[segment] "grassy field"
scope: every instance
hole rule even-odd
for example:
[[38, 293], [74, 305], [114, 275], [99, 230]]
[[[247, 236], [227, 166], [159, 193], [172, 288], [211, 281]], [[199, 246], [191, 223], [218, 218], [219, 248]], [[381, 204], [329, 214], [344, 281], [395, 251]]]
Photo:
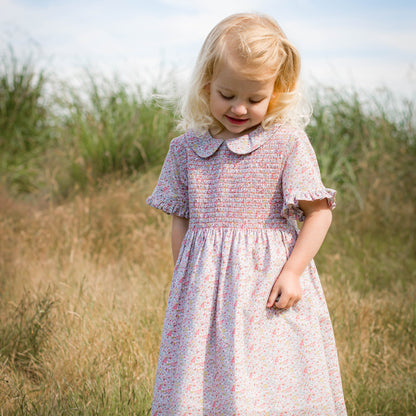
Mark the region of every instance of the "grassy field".
[[[0, 77], [0, 415], [149, 415], [161, 330], [172, 270], [169, 240], [169, 217], [145, 206], [145, 199], [154, 186], [170, 138], [175, 135], [172, 110], [159, 106], [153, 97], [117, 81], [86, 77], [83, 95], [62, 83], [53, 97], [45, 92], [51, 81], [47, 73], [34, 69], [30, 62], [23, 64], [11, 58]], [[373, 96], [322, 88], [313, 93], [315, 113], [308, 131], [318, 155], [325, 183], [339, 191], [333, 226], [316, 260], [333, 322], [349, 415], [416, 415], [416, 229], [415, 116], [413, 102], [395, 104], [393, 95]]]

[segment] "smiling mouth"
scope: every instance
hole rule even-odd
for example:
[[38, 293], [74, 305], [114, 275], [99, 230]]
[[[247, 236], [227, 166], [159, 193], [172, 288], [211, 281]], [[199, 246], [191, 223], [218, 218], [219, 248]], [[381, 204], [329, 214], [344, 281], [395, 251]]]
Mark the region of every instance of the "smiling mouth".
[[227, 116], [225, 116], [230, 123], [236, 125], [242, 125], [248, 121], [248, 119], [238, 119], [225, 115]]

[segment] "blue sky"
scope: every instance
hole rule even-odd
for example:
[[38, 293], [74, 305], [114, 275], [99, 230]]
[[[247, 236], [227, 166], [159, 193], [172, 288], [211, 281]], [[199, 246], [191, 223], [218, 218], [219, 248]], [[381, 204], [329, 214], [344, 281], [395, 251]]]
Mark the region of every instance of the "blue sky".
[[160, 0], [156, 1], [110, 0], [0, 0], [0, 52], [4, 52], [10, 43], [18, 55], [35, 48], [41, 64], [62, 77], [72, 77], [86, 67], [107, 74], [115, 73], [132, 80], [156, 83], [161, 73], [168, 73], [171, 69], [180, 80], [189, 73], [203, 40], [211, 28], [222, 18], [231, 13], [245, 11], [257, 11], [270, 14], [280, 23], [288, 36], [300, 51], [303, 59], [303, 78], [307, 84], [319, 83], [331, 86], [342, 85], [373, 89], [387, 87], [394, 91], [416, 97], [416, 2], [401, 0], [393, 1], [378, 0], [360, 1], [288, 0], [241, 0], [237, 1], [217, 0]]

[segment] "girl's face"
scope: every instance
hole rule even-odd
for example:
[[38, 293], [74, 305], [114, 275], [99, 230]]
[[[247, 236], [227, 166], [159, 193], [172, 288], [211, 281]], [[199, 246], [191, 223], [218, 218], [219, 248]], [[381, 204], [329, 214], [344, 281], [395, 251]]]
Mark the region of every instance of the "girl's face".
[[240, 136], [248, 133], [256, 128], [263, 120], [266, 116], [270, 101], [273, 96], [274, 84], [275, 78], [260, 81], [251, 79], [243, 75], [238, 71], [238, 67], [233, 66], [228, 64], [222, 64], [212, 81], [206, 87], [209, 92], [209, 99], [210, 109], [213, 116], [224, 128], [220, 133], [216, 135], [217, 138], [226, 139]]

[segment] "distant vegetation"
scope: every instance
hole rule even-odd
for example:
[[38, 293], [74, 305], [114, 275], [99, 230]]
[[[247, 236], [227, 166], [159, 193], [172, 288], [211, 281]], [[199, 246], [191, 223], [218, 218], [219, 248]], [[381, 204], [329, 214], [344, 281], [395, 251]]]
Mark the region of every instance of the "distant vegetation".
[[[0, 413], [7, 415], [149, 415], [161, 328], [172, 269], [169, 241], [169, 217], [145, 205], [145, 198], [152, 190], [171, 139], [177, 134], [172, 106], [137, 86], [87, 74], [82, 87], [75, 88], [39, 69], [32, 61], [20, 62], [11, 54], [2, 62], [0, 81]], [[322, 249], [316, 259], [334, 324], [349, 415], [416, 415], [416, 220], [416, 127], [414, 102], [401, 100], [387, 91], [380, 95], [318, 87], [311, 94], [314, 105], [313, 119], [307, 130], [318, 156], [324, 183], [338, 190], [337, 207], [332, 228]]]
[[174, 116], [171, 106], [157, 99], [155, 94], [143, 95], [140, 86], [127, 85], [115, 78], [111, 80], [85, 73], [85, 79], [81, 86], [73, 87], [61, 81], [52, 81], [44, 71], [36, 71], [33, 63], [29, 60], [22, 64], [12, 55], [4, 62], [0, 78], [0, 173], [7, 188], [17, 193], [47, 190], [57, 197], [64, 197], [73, 191], [97, 184], [107, 175], [114, 174], [125, 176], [160, 164], [165, 155], [175, 127]]

